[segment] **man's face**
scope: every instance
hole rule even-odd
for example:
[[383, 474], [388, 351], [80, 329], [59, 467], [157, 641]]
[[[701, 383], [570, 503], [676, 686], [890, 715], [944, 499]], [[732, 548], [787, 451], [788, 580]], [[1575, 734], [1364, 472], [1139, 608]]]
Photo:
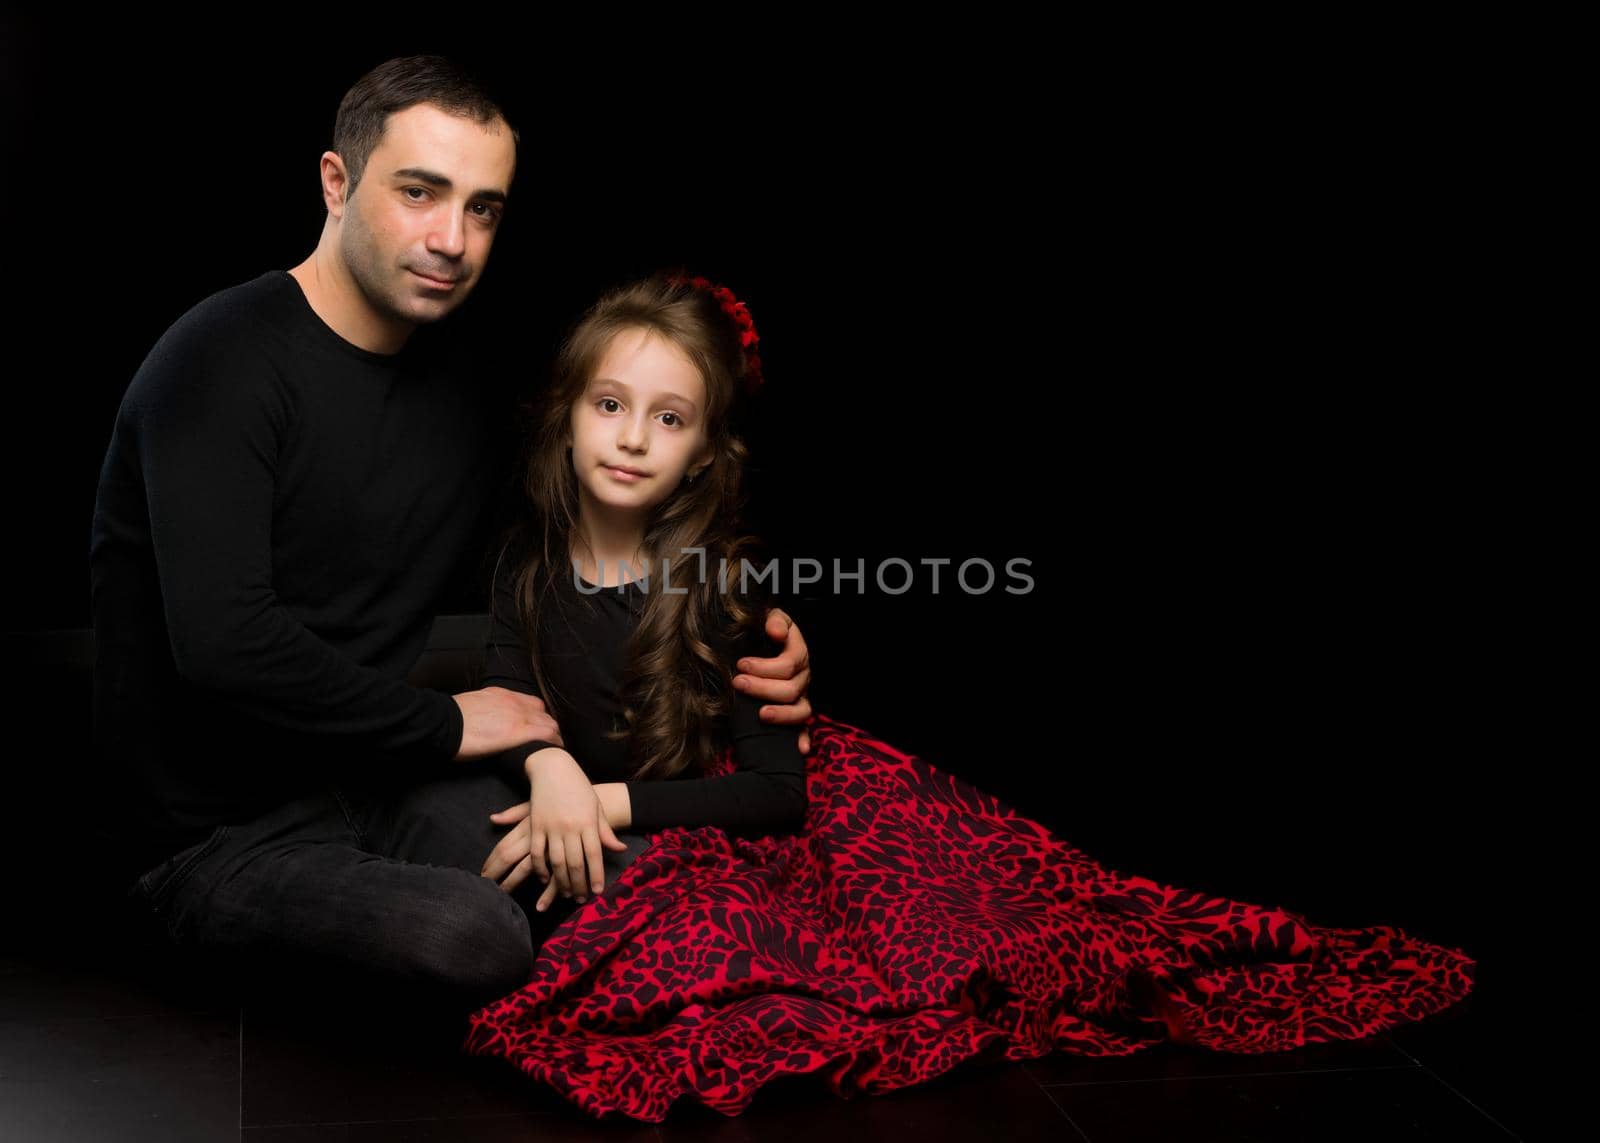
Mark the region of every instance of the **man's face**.
[[445, 112], [430, 104], [418, 104], [391, 115], [380, 143], [373, 151], [353, 195], [346, 197], [339, 233], [339, 248], [352, 276], [369, 303], [386, 314], [411, 323], [433, 322], [447, 315], [463, 302], [481, 275], [502, 215], [516, 163], [514, 145], [508, 126], [499, 118], [486, 126]]

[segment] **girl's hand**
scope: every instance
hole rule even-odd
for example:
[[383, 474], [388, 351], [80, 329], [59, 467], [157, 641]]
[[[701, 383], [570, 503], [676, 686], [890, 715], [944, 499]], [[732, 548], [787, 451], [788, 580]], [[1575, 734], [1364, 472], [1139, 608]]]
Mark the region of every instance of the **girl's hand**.
[[[501, 841], [483, 867], [482, 875], [497, 880], [507, 867], [512, 869], [512, 874], [501, 883], [501, 887], [508, 892], [526, 879], [526, 873], [532, 867], [528, 857], [532, 850], [529, 829], [513, 829]], [[499, 824], [515, 824], [526, 820], [530, 816], [531, 803], [522, 802], [490, 815], [492, 820]], [[536, 911], [545, 911], [554, 900], [560, 885], [551, 878], [535, 904]]]
[[807, 646], [797, 626], [781, 609], [773, 608], [768, 611], [765, 621], [765, 632], [771, 640], [784, 643], [784, 650], [774, 658], [743, 658], [737, 663], [740, 673], [733, 679], [735, 688], [754, 697], [780, 705], [762, 707], [759, 713], [764, 722], [801, 725], [798, 741], [800, 754], [809, 755], [811, 747], [809, 731], [805, 725], [814, 713], [807, 697], [811, 673]]
[[627, 844], [616, 837], [604, 815], [600, 799], [575, 759], [563, 749], [546, 749], [535, 754], [527, 766], [531, 789], [529, 801], [490, 816], [498, 823], [526, 823], [511, 830], [492, 851], [483, 868], [483, 875], [499, 882], [504, 890], [511, 891], [532, 872], [548, 884], [535, 906], [542, 912], [552, 903], [557, 892], [584, 902], [589, 892], [600, 893], [604, 887], [602, 846], [624, 851]]

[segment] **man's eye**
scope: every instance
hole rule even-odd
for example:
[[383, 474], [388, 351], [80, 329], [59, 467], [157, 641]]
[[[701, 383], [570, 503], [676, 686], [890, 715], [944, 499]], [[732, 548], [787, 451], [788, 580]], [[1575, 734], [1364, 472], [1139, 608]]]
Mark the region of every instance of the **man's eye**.
[[491, 221], [497, 221], [500, 216], [500, 210], [487, 204], [480, 203], [474, 205], [481, 208], [480, 218]]
[[[425, 194], [427, 193], [425, 188], [413, 186], [405, 188], [405, 192], [410, 197], [412, 191], [416, 191]], [[410, 201], [418, 201], [416, 198], [412, 197]]]

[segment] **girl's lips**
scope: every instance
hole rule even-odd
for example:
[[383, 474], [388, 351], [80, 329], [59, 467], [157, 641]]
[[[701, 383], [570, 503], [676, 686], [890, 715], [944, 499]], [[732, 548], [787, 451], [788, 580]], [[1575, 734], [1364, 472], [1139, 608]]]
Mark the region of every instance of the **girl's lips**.
[[641, 474], [631, 473], [612, 466], [604, 466], [617, 480], [628, 483], [637, 482], [645, 477]]

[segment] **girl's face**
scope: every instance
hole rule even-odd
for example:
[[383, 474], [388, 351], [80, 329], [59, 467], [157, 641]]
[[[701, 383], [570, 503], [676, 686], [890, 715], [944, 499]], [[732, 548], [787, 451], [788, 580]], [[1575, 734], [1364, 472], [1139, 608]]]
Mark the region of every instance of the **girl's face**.
[[606, 348], [585, 391], [571, 409], [570, 440], [580, 497], [614, 509], [645, 511], [669, 498], [690, 471], [697, 471], [712, 458], [705, 433], [706, 393], [699, 371], [678, 347], [649, 331], [637, 328], [620, 331]]

